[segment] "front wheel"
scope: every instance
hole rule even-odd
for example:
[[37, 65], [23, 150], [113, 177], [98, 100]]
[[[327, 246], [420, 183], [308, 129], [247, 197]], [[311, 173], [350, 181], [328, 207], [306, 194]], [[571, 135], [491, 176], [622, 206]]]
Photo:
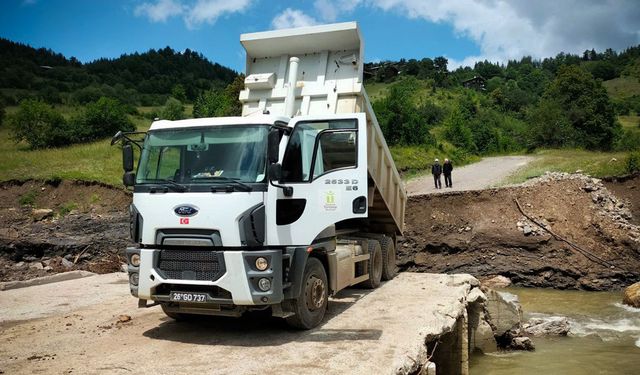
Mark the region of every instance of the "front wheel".
[[166, 303], [161, 303], [161, 307], [166, 316], [173, 319], [177, 321], [184, 321], [189, 320], [193, 318], [193, 314], [181, 313], [170, 311], [169, 310]]
[[328, 304], [328, 288], [326, 272], [321, 262], [316, 258], [310, 257], [307, 261], [302, 282], [301, 294], [297, 299], [286, 302], [290, 310], [295, 314], [285, 319], [290, 326], [301, 329], [310, 329], [318, 325], [323, 320]]

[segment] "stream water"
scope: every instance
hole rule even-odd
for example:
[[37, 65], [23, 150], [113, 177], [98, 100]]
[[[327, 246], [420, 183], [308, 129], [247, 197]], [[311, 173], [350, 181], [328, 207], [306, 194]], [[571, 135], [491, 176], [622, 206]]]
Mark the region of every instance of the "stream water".
[[567, 337], [544, 337], [532, 338], [536, 347], [535, 352], [507, 352], [484, 355], [475, 353], [471, 358], [470, 369], [471, 375], [532, 374], [566, 374], [570, 375], [595, 374], [640, 374], [640, 310], [621, 304], [622, 292], [599, 292], [565, 291], [542, 289], [509, 288], [508, 292], [518, 295], [524, 311], [524, 320], [534, 317], [542, 318], [556, 316], [567, 316], [571, 324], [571, 334]]

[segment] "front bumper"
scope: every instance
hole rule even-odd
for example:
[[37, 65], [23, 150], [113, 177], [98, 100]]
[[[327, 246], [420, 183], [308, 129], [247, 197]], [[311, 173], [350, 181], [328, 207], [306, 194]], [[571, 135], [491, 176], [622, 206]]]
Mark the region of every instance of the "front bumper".
[[[282, 251], [278, 250], [243, 251], [218, 251], [194, 249], [170, 250], [128, 248], [126, 252], [128, 261], [133, 253], [140, 253], [140, 265], [134, 268], [129, 261], [130, 288], [132, 295], [140, 299], [169, 302], [170, 291], [195, 291], [208, 293], [207, 304], [248, 306], [277, 304], [283, 301], [282, 260]], [[186, 269], [183, 273], [167, 272], [159, 267], [159, 261], [162, 251], [192, 253], [211, 252], [215, 258], [216, 254], [220, 260], [220, 273], [204, 281], [200, 275]], [[258, 271], [255, 267], [255, 259], [261, 256], [267, 258], [270, 266], [264, 271]], [[271, 289], [265, 292], [258, 288], [258, 281], [262, 278], [268, 278], [271, 283]], [[130, 276], [137, 273], [138, 285], [134, 285], [135, 277]]]

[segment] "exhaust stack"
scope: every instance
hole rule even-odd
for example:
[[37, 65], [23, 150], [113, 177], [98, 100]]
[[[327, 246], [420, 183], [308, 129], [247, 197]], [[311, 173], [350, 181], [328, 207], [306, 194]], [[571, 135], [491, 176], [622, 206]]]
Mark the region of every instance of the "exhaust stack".
[[290, 63], [289, 67], [288, 84], [288, 89], [285, 101], [285, 115], [291, 118], [295, 115], [295, 101], [296, 97], [295, 93], [297, 81], [299, 58], [295, 57], [291, 57], [289, 61]]

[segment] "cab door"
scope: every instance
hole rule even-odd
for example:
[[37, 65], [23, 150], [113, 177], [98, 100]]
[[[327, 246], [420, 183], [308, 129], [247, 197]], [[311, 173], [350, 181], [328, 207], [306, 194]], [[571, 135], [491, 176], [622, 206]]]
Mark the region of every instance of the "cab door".
[[281, 185], [293, 187], [293, 194], [287, 198], [281, 189], [275, 190], [275, 214], [276, 224], [273, 232], [268, 235], [269, 245], [309, 245], [325, 229], [339, 222], [347, 219], [367, 217], [367, 153], [366, 115], [362, 113], [349, 114], [301, 116], [292, 120], [293, 131], [285, 148], [282, 160], [282, 174]]

